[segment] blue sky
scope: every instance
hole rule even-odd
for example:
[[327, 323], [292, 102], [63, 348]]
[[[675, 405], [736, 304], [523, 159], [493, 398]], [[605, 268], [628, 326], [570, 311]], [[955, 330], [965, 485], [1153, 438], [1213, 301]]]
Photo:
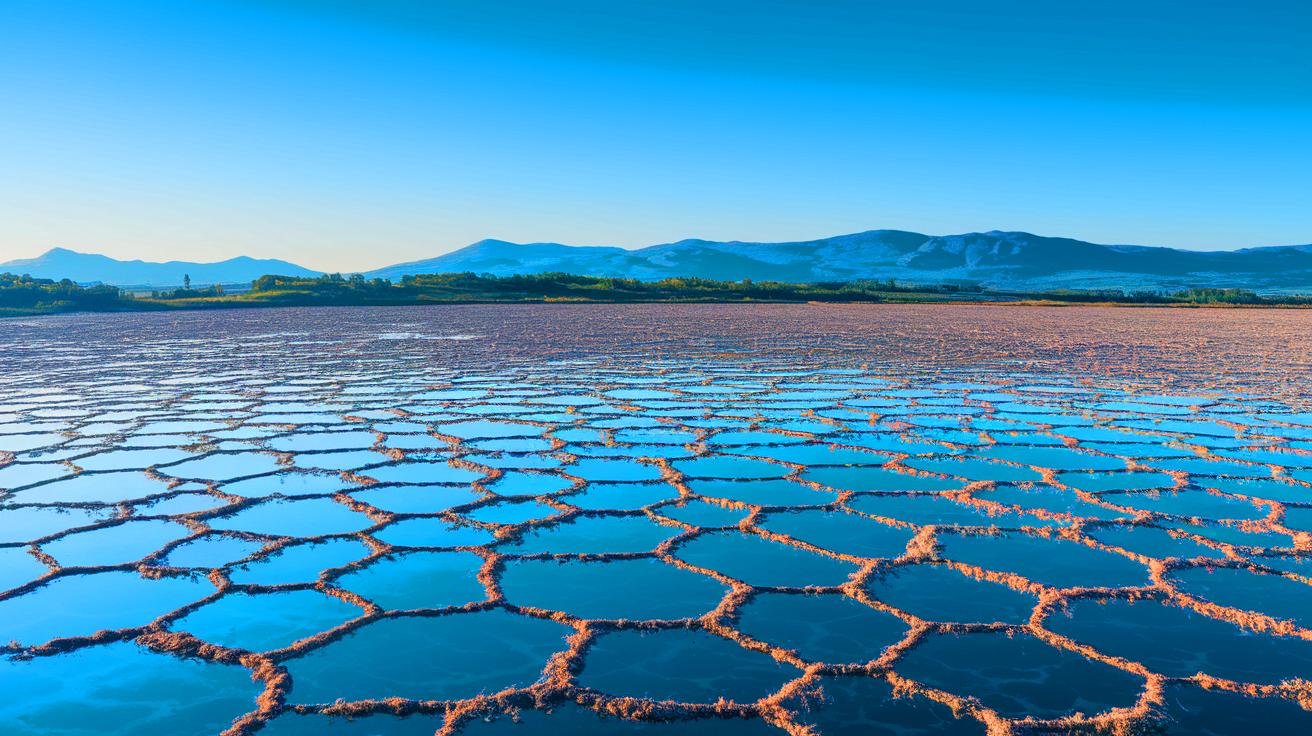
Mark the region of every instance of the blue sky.
[[322, 269], [359, 270], [440, 254], [481, 238], [636, 246], [687, 238], [789, 240], [885, 227], [936, 233], [1009, 228], [1087, 239], [1209, 249], [1312, 241], [1312, 3], [1297, 1], [923, 2], [734, 0], [459, 2], [400, 0], [133, 0], [0, 0], [0, 260], [32, 256], [56, 245], [125, 258], [214, 260], [242, 254], [284, 258]]

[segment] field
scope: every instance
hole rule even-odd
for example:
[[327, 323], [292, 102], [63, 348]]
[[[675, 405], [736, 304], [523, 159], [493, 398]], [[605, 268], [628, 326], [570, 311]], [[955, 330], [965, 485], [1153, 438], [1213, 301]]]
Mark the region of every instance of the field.
[[0, 322], [0, 636], [0, 716], [9, 735], [154, 734], [643, 734], [1056, 733], [1308, 734], [1312, 723], [1312, 319], [1303, 310], [1055, 309], [981, 305], [783, 305], [558, 304], [264, 309], [26, 317]]

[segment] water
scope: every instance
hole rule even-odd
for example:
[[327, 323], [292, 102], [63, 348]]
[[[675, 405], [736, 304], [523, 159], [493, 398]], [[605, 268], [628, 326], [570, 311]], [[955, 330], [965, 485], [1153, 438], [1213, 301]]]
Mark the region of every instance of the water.
[[[1302, 313], [956, 307], [565, 306], [283, 310], [174, 315], [82, 315], [0, 323], [0, 677], [6, 734], [317, 734], [548, 733], [961, 733], [1159, 729], [1178, 734], [1308, 733], [1312, 649], [1312, 440], [1309, 321]], [[378, 338], [446, 332], [438, 324], [459, 324], [465, 341]], [[291, 321], [305, 341], [278, 336]]]

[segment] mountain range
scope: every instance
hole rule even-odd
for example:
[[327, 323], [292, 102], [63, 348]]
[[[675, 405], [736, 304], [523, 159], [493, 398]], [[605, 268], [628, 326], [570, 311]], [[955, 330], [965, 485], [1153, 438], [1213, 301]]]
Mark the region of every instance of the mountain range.
[[[691, 239], [637, 249], [485, 240], [434, 258], [394, 265], [364, 273], [365, 277], [398, 280], [404, 275], [467, 271], [500, 276], [556, 272], [653, 280], [669, 277], [698, 277], [725, 280], [837, 281], [890, 278], [917, 283], [974, 282], [991, 288], [1033, 291], [1060, 288], [1087, 289], [1164, 290], [1206, 286], [1247, 288], [1268, 293], [1312, 292], [1312, 245], [1273, 246], [1211, 252], [1131, 245], [1101, 245], [1078, 240], [998, 231], [939, 236], [892, 230], [877, 230], [807, 241], [767, 243]], [[37, 258], [0, 263], [0, 272], [29, 273], [33, 276], [141, 287], [176, 287], [188, 273], [194, 285], [246, 283], [263, 274], [306, 276], [321, 273], [283, 261], [237, 258], [213, 264], [124, 261], [56, 248]]]
[[190, 277], [193, 286], [205, 286], [215, 284], [247, 284], [263, 275], [314, 276], [321, 273], [286, 261], [274, 259], [256, 259], [244, 256], [213, 263], [200, 263], [180, 261], [152, 262], [137, 260], [124, 261], [97, 254], [80, 253], [63, 248], [54, 248], [35, 258], [14, 260], [0, 263], [0, 271], [58, 280], [66, 278], [82, 284], [101, 283], [124, 287], [167, 288], [182, 286], [185, 277]]

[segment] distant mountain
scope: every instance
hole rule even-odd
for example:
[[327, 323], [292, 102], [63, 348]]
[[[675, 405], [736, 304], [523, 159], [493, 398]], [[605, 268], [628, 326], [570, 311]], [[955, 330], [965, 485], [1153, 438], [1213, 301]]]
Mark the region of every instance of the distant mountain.
[[878, 230], [808, 241], [771, 243], [688, 240], [631, 250], [614, 247], [585, 247], [546, 243], [518, 244], [488, 239], [435, 258], [390, 266], [364, 275], [395, 280], [404, 275], [461, 271], [506, 275], [557, 272], [650, 280], [681, 276], [729, 280], [836, 281], [871, 278], [926, 283], [967, 281], [998, 289], [1039, 290], [1059, 288], [1174, 289], [1203, 286], [1248, 288], [1266, 292], [1312, 292], [1312, 245], [1281, 246], [1210, 252], [1127, 245], [1101, 245], [1077, 240], [998, 231], [941, 236], [891, 230]]
[[125, 287], [171, 288], [183, 285], [184, 276], [190, 276], [193, 286], [205, 286], [213, 284], [246, 284], [263, 275], [314, 276], [321, 273], [285, 261], [272, 259], [255, 259], [243, 256], [213, 263], [199, 263], [176, 261], [160, 263], [137, 260], [123, 261], [101, 255], [80, 253], [62, 248], [55, 248], [35, 258], [14, 260], [0, 263], [0, 272], [27, 274], [37, 278], [68, 279], [82, 284], [101, 283]]
[[[553, 243], [518, 244], [488, 239], [434, 258], [389, 266], [364, 274], [396, 281], [406, 275], [449, 272], [507, 275], [554, 272], [654, 280], [670, 277], [696, 277], [735, 281], [744, 279], [807, 282], [890, 278], [913, 283], [972, 282], [994, 289], [1032, 291], [1066, 288], [1078, 289], [1169, 290], [1201, 286], [1246, 288], [1266, 293], [1312, 293], [1312, 245], [1277, 246], [1210, 252], [1128, 245], [1102, 245], [1071, 239], [1001, 231], [939, 236], [892, 230], [877, 230], [808, 241], [768, 243], [690, 239], [632, 250], [605, 246], [572, 246]], [[121, 286], [163, 288], [181, 285], [184, 274], [190, 274], [193, 285], [246, 284], [262, 275], [313, 276], [321, 273], [284, 261], [242, 257], [216, 263], [123, 261], [56, 248], [37, 258], [0, 263], [0, 270], [46, 278], [69, 278], [80, 283], [99, 282]]]

